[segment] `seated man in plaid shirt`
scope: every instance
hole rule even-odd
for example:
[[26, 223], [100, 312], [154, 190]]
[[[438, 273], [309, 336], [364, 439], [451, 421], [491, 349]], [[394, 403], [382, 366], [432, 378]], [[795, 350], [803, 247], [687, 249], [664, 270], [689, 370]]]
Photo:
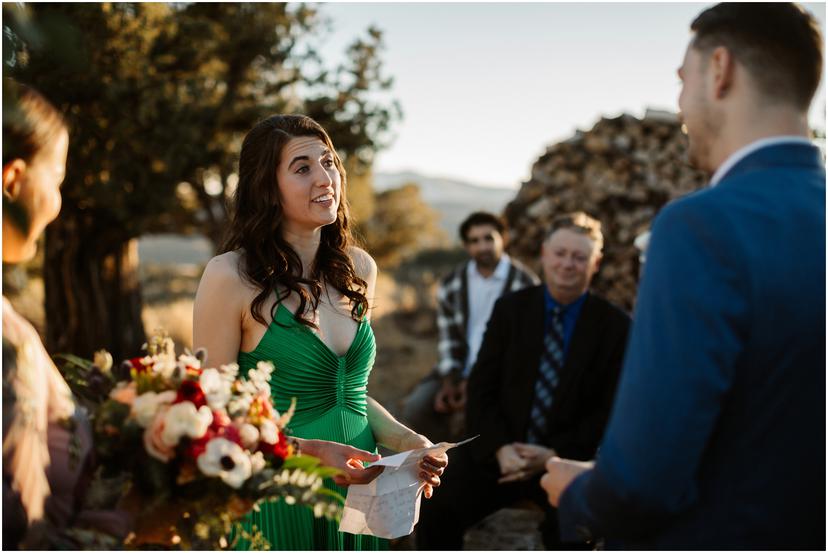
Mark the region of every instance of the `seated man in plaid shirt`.
[[466, 382], [477, 355], [495, 301], [505, 294], [538, 284], [539, 280], [531, 271], [504, 253], [505, 241], [505, 223], [498, 217], [488, 212], [475, 212], [468, 216], [458, 229], [464, 246], [471, 259], [442, 279], [438, 291], [437, 319], [439, 334], [439, 359], [434, 371], [421, 382], [407, 399], [402, 417], [411, 427], [437, 441], [457, 439], [463, 427], [463, 420], [451, 422], [453, 417], [462, 417], [465, 408]]

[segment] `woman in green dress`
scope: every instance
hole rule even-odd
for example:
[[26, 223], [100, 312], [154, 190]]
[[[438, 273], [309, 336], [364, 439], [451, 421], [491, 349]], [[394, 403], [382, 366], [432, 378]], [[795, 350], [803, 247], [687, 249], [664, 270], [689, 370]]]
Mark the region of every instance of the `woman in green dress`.
[[[430, 446], [431, 441], [400, 423], [367, 394], [367, 380], [377, 351], [369, 320], [377, 275], [376, 263], [366, 251], [351, 245], [345, 171], [327, 133], [312, 118], [296, 115], [275, 115], [260, 122], [246, 135], [240, 154], [239, 177], [229, 229], [220, 253], [207, 264], [196, 296], [193, 327], [193, 346], [207, 348], [211, 367], [238, 361], [242, 374], [264, 359], [277, 366], [271, 378], [271, 391], [278, 410], [286, 410], [292, 397], [297, 397], [297, 409], [289, 428], [302, 450], [343, 471], [330, 485], [344, 495], [347, 484], [369, 482], [381, 473], [381, 468], [363, 468], [362, 461], [375, 461], [377, 443], [397, 452]], [[386, 540], [338, 532], [335, 522], [314, 518], [310, 510], [279, 501], [262, 505], [259, 513], [250, 513], [244, 523], [248, 529], [255, 524], [274, 549], [384, 549]], [[420, 465], [425, 497], [430, 497], [447, 463], [447, 456], [426, 457]]]

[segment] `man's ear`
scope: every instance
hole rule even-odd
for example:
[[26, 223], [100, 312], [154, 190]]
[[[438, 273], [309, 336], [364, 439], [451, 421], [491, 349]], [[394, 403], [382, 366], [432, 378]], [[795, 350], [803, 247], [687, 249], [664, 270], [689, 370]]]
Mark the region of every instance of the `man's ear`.
[[10, 201], [15, 201], [20, 193], [23, 180], [22, 178], [26, 170], [27, 166], [25, 161], [21, 159], [16, 159], [4, 165], [2, 175], [3, 197]]
[[733, 85], [734, 74], [735, 70], [735, 61], [730, 51], [722, 45], [714, 49], [711, 54], [708, 62], [710, 71], [712, 71], [713, 87], [713, 91], [715, 99], [720, 99], [724, 98]]

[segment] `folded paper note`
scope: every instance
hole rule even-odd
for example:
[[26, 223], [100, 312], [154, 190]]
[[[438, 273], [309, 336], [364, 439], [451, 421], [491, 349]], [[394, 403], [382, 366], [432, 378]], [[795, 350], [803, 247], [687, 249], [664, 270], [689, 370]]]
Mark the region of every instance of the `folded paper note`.
[[339, 531], [357, 534], [363, 534], [392, 539], [411, 534], [418, 521], [421, 497], [424, 484], [419, 477], [419, 462], [425, 456], [431, 454], [440, 454], [474, 439], [474, 437], [457, 443], [442, 442], [427, 448], [406, 451], [374, 462], [372, 466], [386, 466], [381, 475], [368, 484], [349, 486], [343, 513], [339, 527]]

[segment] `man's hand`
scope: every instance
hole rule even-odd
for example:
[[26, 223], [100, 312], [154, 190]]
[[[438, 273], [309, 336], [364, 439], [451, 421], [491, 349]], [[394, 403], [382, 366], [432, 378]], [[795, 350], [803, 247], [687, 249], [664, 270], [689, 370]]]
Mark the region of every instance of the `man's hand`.
[[522, 472], [527, 465], [527, 461], [519, 455], [513, 444], [507, 444], [499, 448], [496, 453], [496, 457], [500, 468], [501, 473], [503, 476], [519, 474], [522, 476]]
[[342, 473], [333, 477], [334, 483], [340, 486], [347, 486], [351, 484], [366, 484], [377, 478], [385, 467], [363, 467], [363, 461], [378, 461], [381, 456], [340, 443], [322, 440], [301, 440], [300, 445], [301, 451], [320, 459], [322, 465], [339, 469]]
[[452, 376], [447, 376], [443, 378], [441, 387], [435, 396], [434, 401], [434, 409], [439, 413], [449, 414], [464, 409], [466, 398], [466, 379], [456, 383]]
[[517, 442], [511, 444], [516, 452], [525, 462], [524, 467], [518, 471], [506, 474], [497, 481], [500, 483], [504, 483], [530, 479], [544, 470], [546, 461], [555, 455], [554, 450], [540, 445]]
[[449, 404], [453, 412], [459, 412], [465, 409], [467, 394], [467, 379], [463, 379], [456, 384], [454, 395], [449, 397]]
[[562, 459], [558, 457], [553, 457], [547, 461], [546, 466], [547, 473], [541, 479], [541, 485], [547, 493], [549, 502], [552, 506], [557, 508], [559, 504], [561, 496], [565, 490], [578, 475], [594, 468], [594, 461], [584, 462]]

